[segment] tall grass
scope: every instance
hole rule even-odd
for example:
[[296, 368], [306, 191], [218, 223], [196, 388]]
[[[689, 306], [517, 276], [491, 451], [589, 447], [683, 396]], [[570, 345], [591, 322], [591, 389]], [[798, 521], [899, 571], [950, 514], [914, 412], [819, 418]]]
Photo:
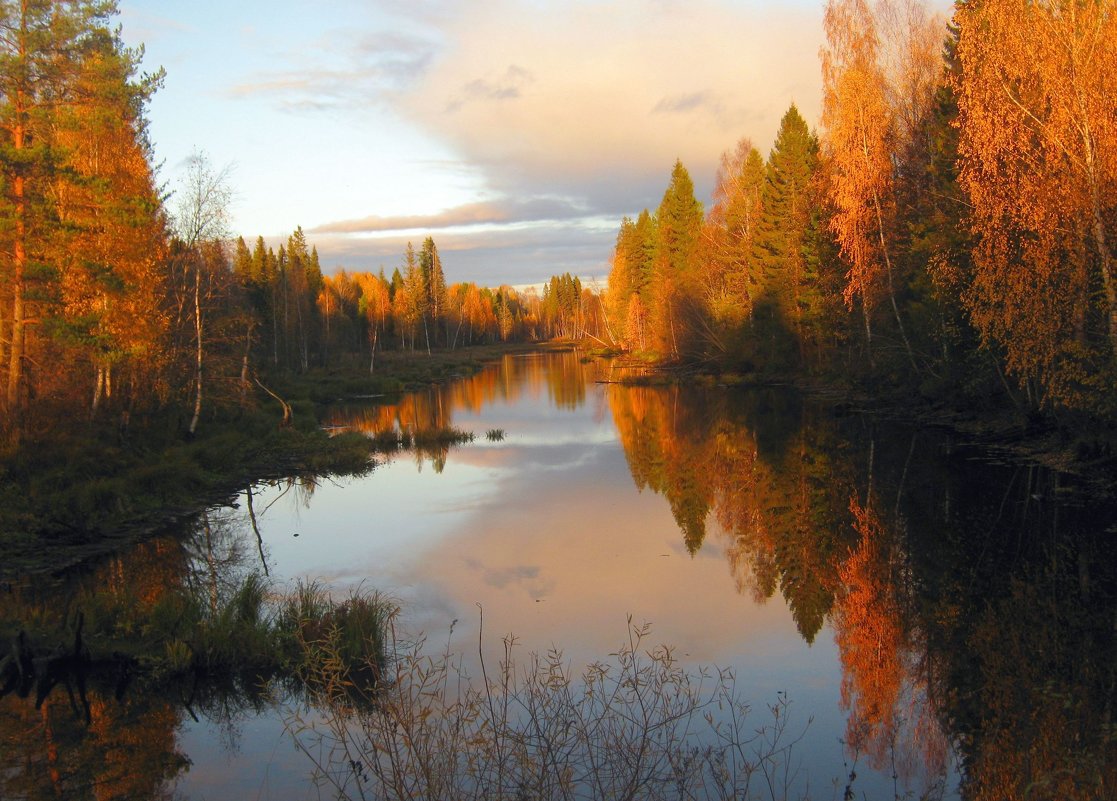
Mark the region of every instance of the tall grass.
[[422, 643], [403, 649], [390, 664], [377, 691], [354, 704], [352, 683], [326, 659], [318, 666], [323, 706], [311, 717], [292, 711], [287, 722], [298, 747], [314, 761], [318, 781], [327, 785], [338, 798], [491, 800], [558, 799], [786, 799], [799, 792], [793, 748], [803, 734], [790, 724], [790, 703], [779, 696], [759, 723], [751, 719], [749, 706], [738, 698], [731, 671], [685, 672], [669, 647], [648, 647], [649, 628], [629, 623], [629, 637], [609, 659], [575, 673], [558, 650], [517, 660], [515, 639], [505, 639], [504, 657], [491, 675], [482, 660], [481, 677], [467, 676], [460, 657], [425, 655]]
[[[84, 605], [88, 612], [88, 641], [96, 660], [128, 655], [147, 673], [161, 680], [194, 673], [213, 679], [238, 678], [258, 686], [275, 677], [296, 679], [287, 686], [292, 690], [305, 679], [316, 679], [319, 661], [328, 653], [334, 661], [332, 669], [362, 679], [362, 689], [372, 691], [385, 660], [385, 628], [394, 606], [376, 593], [356, 590], [337, 601], [317, 583], [300, 582], [289, 592], [280, 592], [254, 571], [227, 587], [190, 586], [170, 589], [145, 611], [130, 597], [113, 598], [107, 592], [96, 595]], [[32, 626], [31, 635], [35, 640], [46, 639]]]
[[277, 626], [295, 657], [292, 661], [293, 673], [303, 685], [316, 693], [324, 687], [323, 676], [328, 675], [332, 681], [356, 690], [358, 694], [372, 694], [379, 685], [387, 656], [385, 633], [396, 606], [377, 593], [355, 589], [342, 601], [337, 603], [318, 582], [300, 583], [295, 591], [284, 598], [278, 607], [276, 618]]

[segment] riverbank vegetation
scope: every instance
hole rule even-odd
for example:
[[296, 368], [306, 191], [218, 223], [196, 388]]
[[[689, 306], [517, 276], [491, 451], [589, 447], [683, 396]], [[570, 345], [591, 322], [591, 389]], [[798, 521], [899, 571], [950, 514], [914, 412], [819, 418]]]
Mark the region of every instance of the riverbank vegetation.
[[268, 681], [311, 675], [308, 666], [324, 648], [337, 652], [341, 669], [368, 677], [389, 657], [385, 646], [394, 604], [373, 591], [357, 588], [336, 599], [321, 583], [298, 581], [286, 587], [270, 580], [260, 541], [252, 544], [255, 517], [250, 493], [246, 495], [247, 516], [220, 511], [206, 511], [180, 526], [179, 533], [118, 545], [118, 553], [46, 575], [15, 576], [4, 584], [7, 613], [0, 621], [0, 693], [42, 699], [56, 684], [68, 682], [73, 690], [92, 677], [175, 685], [201, 681], [258, 696]]
[[1063, 3], [959, 3], [950, 25], [913, 0], [830, 0], [826, 2], [822, 129], [814, 133], [793, 104], [785, 113], [767, 158], [746, 138], [723, 155], [711, 207], [703, 211], [685, 167], [677, 162], [659, 208], [622, 220], [604, 300], [610, 340], [668, 362], [705, 365], [710, 370], [844, 384], [882, 395], [969, 408], [1013, 408], [1024, 414], [1051, 413], [1081, 424], [1080, 412], [1112, 420], [1117, 412], [1117, 296], [1114, 292], [1115, 182], [1112, 63], [1117, 46], [1117, 16], [1108, 2], [1063, 10]]
[[[110, 552], [135, 539], [158, 532], [213, 505], [223, 503], [256, 482], [298, 476], [354, 476], [373, 469], [377, 456], [411, 448], [441, 464], [449, 448], [471, 440], [471, 433], [452, 428], [448, 420], [400, 413], [392, 403], [404, 393], [475, 373], [488, 361], [515, 350], [515, 346], [496, 345], [451, 352], [438, 350], [428, 359], [391, 351], [375, 377], [359, 371], [314, 369], [305, 375], [277, 373], [268, 404], [205, 417], [194, 438], [184, 436], [184, 416], [153, 415], [125, 432], [114, 426], [93, 425], [86, 419], [59, 421], [52, 438], [33, 447], [24, 446], [0, 461], [0, 577], [27, 571], [56, 570], [82, 559]], [[376, 429], [337, 425], [325, 408], [346, 403], [381, 409], [388, 415]]]
[[296, 709], [291, 712], [288, 725], [299, 748], [315, 762], [317, 779], [339, 798], [559, 799], [564, 798], [675, 799], [776, 799], [807, 797], [795, 749], [810, 721], [798, 721], [786, 696], [780, 693], [766, 709], [754, 711], [739, 697], [731, 671], [687, 672], [672, 648], [652, 645], [650, 627], [630, 622], [628, 637], [607, 661], [594, 663], [578, 674], [559, 650], [520, 658], [514, 637], [505, 638], [503, 657], [490, 675], [482, 659], [480, 676], [468, 676], [459, 656], [426, 654], [422, 643], [398, 650], [385, 683], [363, 704], [354, 704], [352, 683], [327, 660], [320, 662], [320, 683], [334, 690], [311, 721]]

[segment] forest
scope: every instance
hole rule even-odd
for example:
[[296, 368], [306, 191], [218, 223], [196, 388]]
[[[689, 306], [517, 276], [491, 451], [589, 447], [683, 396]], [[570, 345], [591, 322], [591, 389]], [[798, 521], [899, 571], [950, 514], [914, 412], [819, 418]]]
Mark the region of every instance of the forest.
[[1117, 336], [1113, 243], [1117, 222], [1114, 94], [1117, 18], [1112, 2], [959, 2], [949, 26], [914, 0], [830, 0], [825, 6], [822, 127], [813, 132], [794, 105], [786, 111], [767, 159], [745, 138], [722, 156], [710, 209], [702, 209], [685, 166], [676, 162], [659, 208], [621, 221], [605, 303], [611, 335], [625, 347], [738, 372], [769, 371], [824, 377], [850, 374], [879, 392], [900, 389], [959, 404], [997, 402], [1027, 413], [1075, 410], [1113, 416]]
[[164, 75], [139, 73], [141, 54], [124, 46], [114, 25], [115, 3], [35, 1], [2, 6], [0, 64], [2, 155], [0, 182], [0, 297], [0, 362], [4, 380], [2, 428], [8, 448], [55, 437], [75, 421], [125, 429], [154, 416], [181, 416], [183, 433], [193, 435], [204, 415], [220, 415], [254, 402], [259, 370], [302, 372], [329, 364], [375, 369], [376, 351], [387, 347], [420, 350], [576, 334], [593, 302], [577, 277], [557, 276], [540, 293], [518, 293], [510, 287], [486, 288], [470, 283], [446, 285], [437, 245], [428, 236], [417, 250], [410, 245], [392, 276], [345, 272], [323, 276], [316, 249], [298, 228], [276, 251], [259, 236], [253, 248], [229, 234], [229, 172], [212, 167], [203, 153], [193, 155], [183, 184], [169, 191], [157, 183], [145, 112]]
[[165, 76], [140, 72], [141, 53], [125, 47], [115, 26], [116, 3], [27, 1], [2, 5], [0, 56], [0, 368], [4, 442], [9, 450], [79, 425], [128, 428], [154, 418], [175, 418], [188, 437], [204, 421], [259, 402], [268, 376], [329, 366], [374, 372], [385, 348], [426, 353], [484, 342], [572, 338], [662, 362], [724, 374], [795, 377], [962, 406], [1014, 408], [1027, 414], [1073, 412], [1111, 419], [1117, 373], [1117, 314], [1113, 246], [1117, 233], [1117, 118], [1114, 113], [1117, 18], [1112, 3], [961, 2], [949, 24], [915, 0], [827, 0], [822, 61], [823, 113], [818, 132], [790, 105], [766, 159], [747, 138], [723, 154], [711, 204], [704, 210], [684, 164], [676, 162], [659, 208], [621, 221], [607, 286], [600, 292], [570, 274], [555, 276], [540, 291], [447, 282], [433, 237], [408, 247], [391, 273], [322, 272], [316, 248], [299, 228], [279, 247], [230, 235], [230, 177], [199, 152], [173, 194], [158, 183], [145, 109]]

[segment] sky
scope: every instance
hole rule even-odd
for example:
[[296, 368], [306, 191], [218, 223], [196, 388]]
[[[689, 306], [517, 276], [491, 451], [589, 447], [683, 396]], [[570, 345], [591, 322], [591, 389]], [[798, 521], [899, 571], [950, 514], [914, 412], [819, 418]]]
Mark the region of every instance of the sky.
[[677, 158], [689, 169], [699, 199], [707, 204], [721, 154], [745, 136], [767, 155], [783, 114], [793, 101], [811, 126], [818, 124], [821, 92], [818, 54], [822, 41], [822, 0], [775, 3], [756, 0], [334, 0], [240, 0], [119, 0], [119, 20], [126, 45], [144, 47], [143, 71], [166, 70], [165, 82], [148, 109], [159, 180], [173, 192], [192, 153], [202, 153], [215, 171], [226, 169], [233, 194], [230, 234], [277, 245], [299, 225], [318, 249], [324, 271], [393, 269], [401, 264], [407, 242], [435, 238], [449, 282], [472, 281], [484, 286], [535, 284], [564, 271], [604, 283], [620, 219], [658, 206]]

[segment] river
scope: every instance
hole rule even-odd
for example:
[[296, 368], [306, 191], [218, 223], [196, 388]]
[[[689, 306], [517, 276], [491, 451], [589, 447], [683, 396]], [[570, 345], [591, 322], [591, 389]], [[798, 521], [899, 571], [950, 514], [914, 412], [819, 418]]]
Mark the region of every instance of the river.
[[[1105, 798], [1114, 788], [1115, 569], [1113, 555], [1114, 507], [1069, 477], [956, 441], [950, 433], [897, 422], [779, 389], [623, 385], [611, 364], [570, 353], [511, 355], [471, 377], [383, 403], [332, 408], [328, 425], [368, 432], [454, 427], [475, 433], [471, 444], [422, 448], [388, 457], [361, 478], [303, 477], [256, 487], [235, 505], [207, 512], [205, 548], [196, 530], [150, 541], [83, 571], [81, 581], [104, 585], [108, 574], [138, 598], [149, 598], [187, 573], [202, 584], [264, 570], [279, 589], [313, 579], [340, 596], [355, 588], [376, 589], [399, 606], [398, 637], [457, 655], [472, 676], [500, 661], [505, 636], [514, 634], [518, 659], [557, 648], [573, 672], [619, 651], [633, 627], [648, 626], [645, 645], [668, 644], [686, 672], [728, 668], [757, 728], [782, 715], [781, 789], [757, 788], [757, 798], [1012, 798]], [[0, 701], [0, 794], [5, 798], [253, 798], [282, 800], [320, 798], [311, 761], [290, 729], [324, 715], [279, 693], [231, 692], [197, 700], [106, 692], [94, 698], [87, 723], [60, 686], [41, 705], [9, 695]]]

